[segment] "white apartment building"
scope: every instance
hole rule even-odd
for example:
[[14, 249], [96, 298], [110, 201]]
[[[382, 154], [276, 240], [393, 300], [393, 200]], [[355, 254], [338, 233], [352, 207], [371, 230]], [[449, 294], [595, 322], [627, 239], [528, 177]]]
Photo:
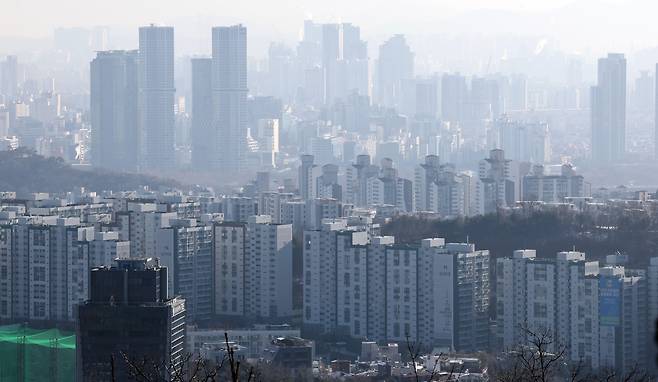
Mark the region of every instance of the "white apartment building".
[[14, 224], [0, 226], [0, 318], [14, 321], [29, 320], [74, 321], [76, 305], [88, 298], [89, 272], [92, 266], [105, 265], [105, 260], [117, 257], [125, 257], [129, 255], [129, 243], [117, 240], [117, 235], [102, 235], [94, 236], [94, 227], [82, 226], [79, 218], [59, 218], [55, 216], [46, 217], [18, 217]]
[[598, 262], [586, 262], [584, 253], [572, 251], [559, 253], [552, 259], [538, 259], [534, 250], [518, 250], [509, 258], [498, 258], [497, 263], [497, 346], [506, 349], [525, 344], [528, 340], [524, 328], [533, 331], [549, 331], [555, 338], [557, 345], [566, 347], [569, 360], [575, 363], [582, 362], [595, 369], [602, 367], [627, 371], [636, 365], [645, 367], [647, 358], [647, 333], [648, 328], [646, 299], [648, 294], [644, 278], [637, 272], [626, 270], [618, 265], [599, 268]]
[[379, 341], [422, 341], [460, 351], [482, 350], [488, 348], [489, 326], [488, 312], [489, 290], [489, 251], [476, 251], [472, 244], [445, 244], [444, 239], [425, 239], [418, 245], [395, 245], [393, 237], [373, 237], [370, 243], [365, 232], [353, 232], [341, 221], [325, 222], [322, 230], [304, 231], [304, 325], [323, 333], [339, 332], [358, 338]]
[[157, 256], [157, 235], [160, 229], [169, 226], [169, 221], [178, 217], [177, 212], [157, 212], [157, 203], [135, 202], [128, 201], [126, 210], [122, 210], [115, 213], [116, 222], [119, 228], [119, 239], [126, 241], [130, 241], [130, 253], [132, 257], [139, 258], [151, 258]]
[[264, 215], [250, 217], [248, 223], [234, 223], [228, 222], [216, 224], [214, 228], [215, 232], [215, 312], [220, 315], [260, 318], [268, 320], [280, 320], [292, 315], [292, 225], [271, 223], [271, 217]]
[[[305, 325], [316, 330], [321, 333], [332, 332], [337, 329], [336, 317], [337, 313], [336, 300], [337, 282], [336, 265], [338, 253], [338, 235], [347, 236], [341, 240], [351, 242], [350, 245], [365, 245], [367, 241], [367, 233], [347, 230], [347, 221], [343, 219], [326, 220], [320, 229], [304, 231], [303, 242], [303, 299], [303, 321]], [[348, 312], [348, 318], [352, 318]]]

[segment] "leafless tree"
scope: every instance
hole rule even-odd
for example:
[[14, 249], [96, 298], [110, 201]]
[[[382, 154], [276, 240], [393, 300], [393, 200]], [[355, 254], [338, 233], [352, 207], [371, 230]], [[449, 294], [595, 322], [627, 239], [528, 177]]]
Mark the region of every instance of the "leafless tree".
[[[137, 382], [221, 382], [225, 381], [238, 382], [256, 382], [256, 372], [252, 365], [245, 371], [241, 362], [235, 358], [235, 350], [230, 344], [227, 333], [225, 333], [225, 341], [226, 351], [224, 357], [218, 363], [206, 360], [199, 356], [193, 356], [190, 352], [177, 362], [156, 362], [147, 358], [136, 359], [124, 353], [120, 353], [128, 369], [130, 379]], [[114, 382], [114, 359], [112, 359], [112, 377]], [[228, 370], [224, 367], [228, 363]]]
[[522, 328], [528, 343], [522, 346], [518, 346], [506, 352], [491, 369], [495, 381], [502, 382], [543, 382], [562, 381], [566, 380], [572, 382], [648, 382], [652, 380], [651, 376], [636, 365], [630, 371], [623, 373], [610, 369], [594, 371], [588, 368], [582, 360], [576, 363], [570, 363], [567, 356], [567, 347], [559, 342], [550, 330], [531, 330], [527, 328]]
[[[432, 349], [427, 349], [426, 355], [430, 356], [435, 356], [432, 368], [425, 371], [424, 375], [420, 375], [418, 372], [418, 365], [422, 355], [423, 347], [421, 342], [413, 343], [408, 335], [406, 337], [406, 349], [410, 359], [410, 361], [414, 376], [416, 382], [427, 381], [432, 381], [436, 379], [441, 371], [440, 365], [441, 361], [446, 361], [450, 358], [442, 352], [436, 355], [431, 354]], [[456, 373], [461, 373], [463, 368], [461, 366], [458, 370], [453, 363], [447, 372], [448, 374], [444, 378], [449, 382]]]

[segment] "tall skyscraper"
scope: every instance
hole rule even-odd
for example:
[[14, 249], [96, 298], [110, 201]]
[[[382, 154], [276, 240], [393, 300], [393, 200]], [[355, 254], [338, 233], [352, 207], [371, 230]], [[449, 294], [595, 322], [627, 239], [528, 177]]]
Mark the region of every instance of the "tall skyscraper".
[[622, 160], [625, 152], [626, 89], [626, 60], [623, 54], [610, 53], [606, 58], [600, 58], [598, 62], [598, 84], [591, 89], [591, 135], [592, 159], [597, 162], [609, 163]]
[[5, 96], [13, 100], [18, 94], [18, 61], [16, 56], [7, 56], [0, 66], [0, 94]]
[[402, 85], [403, 81], [412, 79], [414, 75], [414, 55], [407, 43], [404, 35], [397, 34], [390, 38], [379, 47], [379, 57], [377, 65], [376, 100], [379, 104], [387, 106], [399, 106], [401, 101]]
[[654, 99], [655, 104], [654, 106], [655, 118], [654, 122], [655, 126], [654, 137], [654, 143], [655, 157], [658, 158], [658, 64], [656, 64], [656, 70], [655, 74], [656, 82], [655, 90], [656, 92]]
[[212, 29], [212, 65], [213, 123], [217, 136], [215, 154], [211, 159], [211, 166], [220, 167], [225, 171], [236, 173], [244, 169], [247, 147], [247, 29], [241, 25], [236, 25], [227, 27], [216, 27]]
[[298, 171], [298, 188], [300, 197], [304, 200], [308, 200], [315, 197], [315, 191], [314, 187], [315, 183], [315, 179], [318, 175], [317, 167], [314, 163], [314, 155], [302, 155], [300, 159], [302, 161]]
[[331, 103], [334, 99], [336, 95], [336, 77], [338, 69], [338, 61], [340, 57], [340, 24], [323, 24], [322, 26], [321, 55], [324, 84], [324, 103], [327, 104]]
[[134, 51], [100, 51], [91, 63], [90, 68], [90, 103], [92, 146], [92, 164], [97, 167], [120, 170], [135, 170], [138, 158], [139, 139], [138, 130], [137, 97], [137, 65], [138, 53]]
[[214, 144], [216, 140], [212, 122], [213, 109], [212, 96], [212, 84], [210, 80], [212, 77], [212, 60], [209, 58], [193, 58], [191, 62], [192, 74], [192, 100], [191, 115], [192, 123], [191, 128], [192, 164], [195, 169], [208, 169], [210, 158], [214, 155], [217, 148]]
[[143, 156], [141, 162], [145, 169], [171, 169], [175, 164], [174, 139], [175, 122], [174, 117], [175, 92], [174, 81], [174, 28], [170, 27], [152, 25], [139, 28], [139, 98], [141, 149]]
[[[79, 307], [78, 316], [78, 352], [80, 380], [92, 381], [128, 380], [131, 376], [131, 371], [125, 357], [144, 367], [142, 371], [147, 379], [161, 380], [167, 371], [174, 374], [182, 359], [185, 342], [185, 301], [179, 298], [169, 298], [167, 290], [167, 268], [159, 266], [157, 260], [149, 259], [118, 260], [116, 266], [95, 269], [91, 272], [89, 301]], [[170, 365], [175, 368], [168, 371]]]

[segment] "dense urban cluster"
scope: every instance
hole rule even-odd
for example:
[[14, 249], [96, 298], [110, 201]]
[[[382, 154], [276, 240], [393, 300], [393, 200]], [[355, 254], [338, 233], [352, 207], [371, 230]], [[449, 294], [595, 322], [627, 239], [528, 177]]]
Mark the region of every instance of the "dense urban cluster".
[[[623, 371], [652, 369], [655, 353], [652, 338], [658, 303], [658, 258], [651, 258], [647, 268], [628, 268], [626, 255], [608, 255], [605, 262], [587, 261], [585, 253], [569, 250], [539, 259], [531, 248], [495, 258], [474, 243], [450, 243], [440, 238], [427, 238], [415, 243], [399, 244], [393, 236], [382, 236], [380, 226], [392, 218], [379, 215], [376, 208], [358, 208], [331, 198], [304, 200], [292, 194], [282, 201], [273, 190], [259, 192], [260, 197], [145, 191], [111, 193], [73, 192], [64, 195], [3, 193], [0, 208], [0, 319], [5, 323], [31, 323], [43, 326], [78, 327], [81, 372], [88, 378], [109, 373], [107, 353], [124, 349], [175, 362], [189, 352], [219, 362], [226, 353], [225, 332], [242, 359], [280, 365], [305, 373], [360, 372], [380, 377], [382, 372], [403, 374], [408, 344], [423, 344], [423, 355], [458, 362], [447, 355], [479, 356], [479, 374], [486, 373], [484, 354], [500, 354], [527, 343], [529, 334], [548, 329], [555, 337], [554, 347], [565, 346], [565, 362], [582, 363], [594, 370], [605, 368]], [[361, 340], [363, 349], [379, 345], [397, 346], [393, 356], [366, 356], [356, 347]], [[585, 214], [620, 204], [620, 200], [569, 205]], [[361, 364], [339, 363], [359, 355]], [[288, 345], [292, 360], [284, 361]], [[339, 346], [340, 340], [357, 344]]]
[[[176, 55], [174, 27], [151, 24], [137, 29], [137, 47], [118, 47], [110, 43], [109, 27], [56, 29], [51, 66], [28, 55], [7, 55], [0, 62], [0, 151], [0, 233], [0, 378], [94, 381], [182, 381], [188, 373], [203, 371], [208, 380], [277, 380], [460, 381], [638, 381], [657, 371], [658, 263], [653, 230], [642, 231], [648, 253], [632, 258], [615, 247], [587, 253], [566, 241], [552, 254], [523, 244], [502, 253], [475, 240], [466, 229], [457, 240], [439, 228], [497, 217], [499, 224], [487, 234], [495, 238], [508, 216], [569, 216], [583, 230], [576, 233], [587, 240], [626, 230], [624, 224], [657, 227], [658, 193], [636, 168], [657, 153], [655, 78], [645, 70], [629, 88], [625, 54], [611, 53], [597, 61], [596, 80], [586, 80], [584, 57], [550, 50], [543, 43], [488, 62], [469, 74], [422, 68], [405, 34], [388, 34], [373, 51], [356, 24], [305, 21], [295, 46], [273, 41], [262, 60], [248, 56], [246, 25], [212, 27], [208, 54]], [[535, 64], [563, 73], [551, 77], [527, 68]], [[545, 243], [558, 227], [538, 224]], [[640, 135], [626, 134], [628, 120]], [[43, 178], [56, 192], [43, 192]], [[504, 235], [520, 236], [509, 224]]]

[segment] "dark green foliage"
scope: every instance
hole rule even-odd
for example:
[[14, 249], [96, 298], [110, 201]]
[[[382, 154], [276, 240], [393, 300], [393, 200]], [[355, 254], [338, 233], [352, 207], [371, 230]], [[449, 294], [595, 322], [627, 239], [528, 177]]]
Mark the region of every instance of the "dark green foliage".
[[162, 187], [170, 188], [180, 186], [176, 181], [164, 180], [149, 176], [130, 174], [126, 174], [94, 169], [89, 171], [76, 169], [67, 164], [60, 158], [44, 158], [27, 149], [20, 148], [12, 151], [0, 151], [0, 190], [4, 191], [29, 192], [47, 192], [54, 193], [67, 192], [83, 186], [90, 191], [115, 190], [115, 191], [132, 190], [145, 186], [155, 189]]
[[502, 213], [463, 219], [439, 221], [405, 216], [395, 219], [383, 228], [384, 234], [396, 236], [396, 242], [413, 243], [427, 237], [443, 237], [448, 242], [463, 242], [468, 241], [476, 244], [477, 248], [490, 250], [492, 258], [510, 256], [515, 249], [536, 249], [539, 257], [549, 257], [560, 251], [574, 250], [586, 252], [588, 259], [604, 260], [605, 256], [618, 252], [629, 255], [631, 266], [646, 266], [649, 257], [658, 255], [658, 218], [643, 211], [610, 208], [603, 212], [592, 213], [566, 212]]

